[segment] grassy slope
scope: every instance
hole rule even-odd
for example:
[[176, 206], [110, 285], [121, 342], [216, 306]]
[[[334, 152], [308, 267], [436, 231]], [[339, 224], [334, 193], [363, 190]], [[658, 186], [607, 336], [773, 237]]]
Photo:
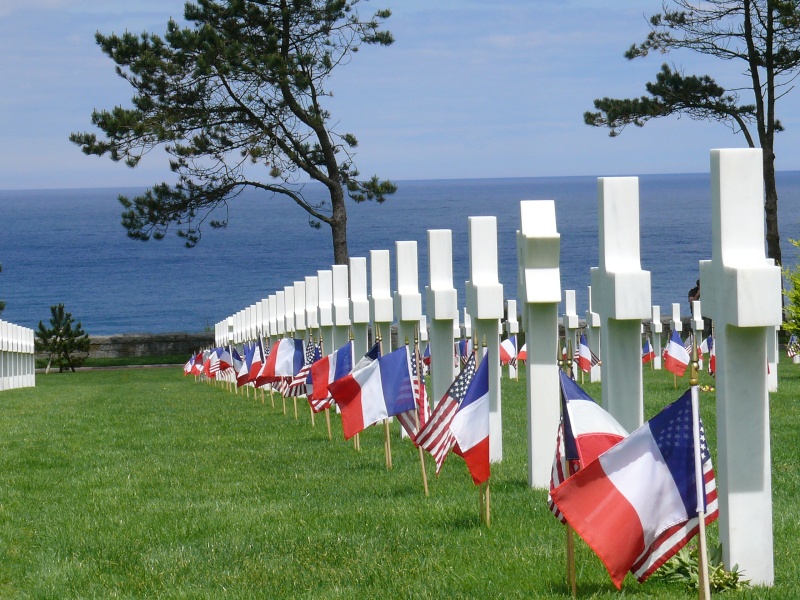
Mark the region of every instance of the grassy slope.
[[[342, 439], [338, 419], [334, 417], [334, 440], [328, 441], [323, 418], [311, 429], [307, 407], [295, 422], [290, 402], [288, 415], [266, 402], [195, 382], [175, 368], [39, 376], [35, 390], [14, 390], [0, 394], [0, 597], [205, 597], [366, 598], [568, 597], [564, 584], [564, 530], [547, 511], [544, 491], [527, 489], [524, 384], [504, 380], [504, 461], [492, 469], [492, 529], [477, 525], [478, 495], [460, 458], [449, 457], [438, 479], [428, 456], [431, 497], [423, 497], [418, 454], [395, 433], [393, 440], [395, 470], [385, 471], [381, 428], [363, 433], [361, 454]], [[800, 551], [795, 544], [800, 520], [796, 434], [800, 416], [794, 400], [800, 390], [800, 367], [782, 364], [781, 391], [772, 397], [776, 587], [728, 597], [800, 597]], [[577, 544], [579, 597], [615, 598], [619, 596], [597, 558], [581, 543]], [[670, 374], [646, 372], [647, 417], [676, 397]], [[697, 595], [653, 581], [641, 586], [629, 577], [623, 588], [624, 595], [645, 598], [693, 598]], [[709, 435], [713, 440], [714, 394], [703, 394], [703, 415]], [[599, 385], [586, 387], [599, 398]]]

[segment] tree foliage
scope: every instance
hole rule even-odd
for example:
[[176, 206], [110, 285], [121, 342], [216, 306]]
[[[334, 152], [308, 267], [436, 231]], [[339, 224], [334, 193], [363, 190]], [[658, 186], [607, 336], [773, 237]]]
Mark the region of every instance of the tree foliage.
[[90, 342], [88, 334], [83, 331], [80, 322], [75, 323], [71, 313], [66, 312], [63, 304], [51, 306], [50, 328], [46, 327], [41, 320], [38, 325], [38, 330], [34, 332], [36, 351], [49, 355], [46, 371], [48, 374], [54, 361], [59, 368], [59, 372], [69, 369], [74, 372], [76, 367], [80, 366], [88, 356], [90, 348]]
[[[133, 107], [92, 112], [92, 123], [106, 135], [102, 140], [92, 133], [73, 133], [69, 138], [87, 154], [109, 157], [133, 167], [151, 150], [160, 145], [171, 155], [171, 170], [178, 175], [177, 184], [160, 183], [136, 198], [119, 197], [124, 209], [121, 222], [132, 239], [161, 239], [173, 223], [189, 248], [200, 240], [202, 223], [223, 228], [227, 223], [227, 203], [247, 187], [287, 197], [307, 211], [312, 226], [330, 225], [336, 263], [347, 261], [345, 192], [356, 202], [371, 200], [382, 202], [396, 189], [393, 183], [377, 178], [361, 179], [353, 158], [358, 141], [352, 133], [339, 133], [324, 103], [332, 94], [327, 85], [333, 70], [348, 63], [363, 44], [391, 45], [393, 37], [381, 28], [391, 11], [378, 9], [370, 18], [361, 18], [356, 7], [362, 0], [202, 0], [184, 5], [187, 28], [170, 19], [164, 38], [149, 33], [95, 36], [100, 47], [116, 64], [116, 72], [134, 88]], [[306, 177], [324, 185], [328, 194], [323, 202], [310, 199], [299, 182]], [[211, 219], [214, 209], [222, 209], [223, 219]]]
[[[784, 278], [787, 285], [784, 291], [786, 302], [784, 308], [784, 318], [783, 329], [790, 333], [800, 337], [800, 264], [792, 269], [784, 269]], [[800, 248], [800, 240], [789, 239], [789, 240], [795, 247]]]
[[689, 0], [665, 0], [662, 12], [649, 19], [650, 33], [642, 43], [632, 45], [624, 55], [629, 60], [647, 56], [652, 52], [663, 54], [676, 50], [687, 50], [727, 61], [740, 61], [746, 82], [723, 86], [708, 75], [687, 75], [679, 68], [664, 63], [654, 82], [646, 83], [647, 96], [630, 99], [601, 98], [594, 101], [594, 110], [583, 114], [587, 125], [610, 128], [610, 136], [616, 136], [629, 124], [641, 127], [651, 119], [673, 115], [686, 115], [693, 119], [722, 123], [743, 134], [749, 147], [762, 147], [765, 188], [765, 217], [768, 256], [782, 263], [777, 207], [778, 198], [775, 176], [774, 135], [784, 129], [776, 116], [776, 102], [792, 89], [794, 80], [800, 69], [800, 2], [796, 0], [710, 0], [700, 3]]

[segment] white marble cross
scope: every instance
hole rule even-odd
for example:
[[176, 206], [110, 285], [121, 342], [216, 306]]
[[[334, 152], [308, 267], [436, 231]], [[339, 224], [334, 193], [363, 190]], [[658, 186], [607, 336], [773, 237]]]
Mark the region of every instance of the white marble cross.
[[564, 329], [565, 347], [570, 341], [573, 354], [573, 368], [577, 360], [578, 350], [576, 343], [576, 333], [579, 327], [579, 320], [576, 309], [576, 299], [575, 290], [564, 290], [564, 299], [565, 309], [562, 321]]
[[772, 585], [774, 580], [769, 409], [767, 386], [767, 342], [774, 327], [781, 323], [781, 272], [771, 259], [765, 258], [762, 155], [760, 149], [711, 150], [712, 224], [712, 260], [699, 262], [705, 308], [715, 324], [717, 424], [718, 457], [715, 465], [720, 507], [719, 529], [724, 562], [727, 567], [737, 564], [755, 585]]
[[390, 265], [390, 250], [370, 250], [370, 271], [371, 285], [370, 306], [372, 322], [375, 327], [380, 329], [381, 337], [381, 350], [384, 355], [391, 352], [391, 324], [394, 319], [394, 312], [390, 281], [391, 274]]
[[558, 307], [561, 301], [560, 256], [560, 235], [557, 231], [555, 205], [553, 200], [529, 201], [520, 202], [521, 227], [517, 232], [518, 271], [518, 295], [522, 303], [523, 327], [526, 335], [527, 353], [526, 367], [527, 381], [528, 482], [531, 487], [545, 488], [549, 486], [551, 468], [560, 414], [560, 391], [557, 359], [558, 353]]
[[302, 339], [306, 338], [306, 289], [305, 279], [301, 281], [294, 281], [294, 308], [296, 337]]
[[396, 241], [396, 274], [397, 288], [394, 296], [395, 312], [397, 319], [397, 343], [400, 348], [408, 338], [409, 344], [413, 346], [416, 332], [422, 312], [421, 307], [421, 295], [419, 291], [417, 247], [417, 241]]
[[334, 329], [333, 310], [333, 276], [331, 270], [318, 270], [317, 276], [318, 282], [318, 322], [320, 331], [320, 335], [323, 341], [323, 349], [324, 355], [330, 354], [337, 349], [333, 334]]
[[660, 306], [654, 305], [652, 307], [651, 330], [651, 341], [655, 357], [653, 360], [654, 370], [661, 370], [662, 366], [661, 347], [661, 335], [663, 331], [663, 324], [661, 320], [661, 315]]
[[367, 257], [352, 257], [349, 262], [350, 290], [350, 316], [352, 324], [355, 357], [362, 357], [368, 350], [368, 330], [370, 319], [370, 308], [368, 296], [367, 277]]
[[503, 287], [498, 277], [497, 226], [496, 216], [469, 216], [468, 220], [469, 242], [469, 261], [470, 277], [465, 286], [467, 311], [473, 320], [472, 327], [476, 329], [475, 343], [482, 345], [485, 338], [487, 346], [486, 358], [489, 362], [489, 385], [490, 417], [489, 428], [490, 462], [500, 462], [503, 457], [502, 428], [502, 407], [500, 381], [499, 346], [500, 321], [503, 316]]
[[452, 261], [452, 231], [445, 229], [427, 231], [428, 243], [429, 284], [426, 288], [426, 307], [427, 315], [430, 319], [431, 371], [432, 383], [432, 400], [434, 404], [443, 398], [455, 377], [453, 356], [454, 344], [453, 322], [458, 320], [458, 304], [457, 291], [454, 287]]
[[313, 331], [319, 327], [318, 306], [318, 276], [305, 276], [306, 300], [305, 308], [306, 314], [306, 324], [308, 329]]
[[295, 329], [295, 297], [294, 286], [284, 286], [284, 301], [285, 305], [284, 307], [285, 311], [284, 315], [285, 327], [286, 332], [290, 337], [294, 337]]
[[272, 341], [277, 337], [277, 299], [276, 294], [270, 294], [268, 297], [269, 310], [268, 311], [268, 328], [265, 334], [267, 345], [271, 346]]
[[[517, 304], [516, 300], [510, 299], [506, 301], [506, 320], [504, 325], [506, 331], [507, 337], [517, 336], [519, 332], [519, 323], [517, 317]], [[509, 378], [518, 379], [516, 360], [508, 362], [508, 374]], [[519, 348], [518, 347], [519, 343], [517, 337], [517, 346], [516, 351], [518, 352]]]
[[278, 290], [275, 295], [276, 299], [275, 308], [276, 306], [276, 328], [275, 333], [280, 338], [286, 334], [286, 314], [285, 291]]
[[[592, 287], [588, 285], [588, 309], [586, 312], [586, 330], [587, 340], [590, 350], [602, 360], [600, 343], [601, 333], [601, 322], [599, 314], [593, 310], [592, 295]], [[598, 364], [592, 366], [590, 373], [590, 382], [600, 382], [602, 378], [602, 366]]]
[[598, 178], [599, 208], [599, 267], [591, 268], [591, 281], [596, 308], [601, 318], [602, 395], [603, 405], [626, 430], [633, 431], [643, 423], [643, 387], [641, 357], [641, 322], [650, 316], [651, 298], [650, 272], [642, 270], [640, 261], [638, 177], [615, 177], [611, 178]]
[[332, 286], [334, 321], [334, 348], [338, 348], [343, 346], [349, 341], [350, 324], [349, 270], [347, 265], [337, 265], [332, 265]]

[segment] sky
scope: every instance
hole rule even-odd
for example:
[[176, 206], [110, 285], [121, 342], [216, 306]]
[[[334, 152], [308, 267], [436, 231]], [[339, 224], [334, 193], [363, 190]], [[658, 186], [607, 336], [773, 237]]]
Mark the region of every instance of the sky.
[[[662, 0], [492, 0], [373, 0], [360, 4], [363, 13], [388, 6], [393, 13], [386, 25], [397, 41], [390, 47], [366, 47], [336, 73], [329, 87], [335, 93], [328, 106], [341, 131], [353, 132], [360, 142], [356, 162], [362, 175], [398, 180], [586, 175], [600, 176], [708, 172], [709, 148], [745, 146], [744, 138], [723, 126], [675, 118], [655, 120], [642, 129], [631, 127], [612, 140], [605, 130], [584, 125], [582, 115], [597, 97], [638, 97], [664, 61], [682, 67], [688, 73], [710, 73], [725, 86], [743, 84], [740, 66], [680, 53], [627, 61], [622, 52], [648, 35], [646, 17], [660, 10]], [[95, 45], [94, 33], [150, 32], [164, 34], [168, 18], [182, 19], [183, 0], [0, 0], [0, 189], [148, 186], [171, 178], [164, 153], [151, 152], [135, 170], [104, 157], [87, 157], [67, 139], [71, 132], [92, 131], [91, 110], [131, 105], [132, 88], [114, 73], [114, 64]], [[786, 130], [776, 139], [777, 169], [800, 170], [800, 112], [796, 92], [781, 101], [777, 110]]]

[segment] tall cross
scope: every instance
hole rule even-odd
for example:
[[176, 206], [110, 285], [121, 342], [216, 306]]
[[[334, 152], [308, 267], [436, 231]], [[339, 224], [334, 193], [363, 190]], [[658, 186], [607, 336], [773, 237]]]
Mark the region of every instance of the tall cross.
[[599, 210], [599, 266], [590, 269], [594, 303], [601, 318], [601, 353], [603, 366], [602, 385], [603, 405], [628, 432], [638, 428], [643, 423], [643, 388], [641, 358], [641, 322], [650, 316], [651, 298], [650, 272], [642, 270], [640, 260], [638, 178], [632, 177], [598, 178]]
[[520, 202], [521, 227], [517, 232], [518, 271], [518, 295], [522, 303], [522, 322], [526, 337], [528, 477], [528, 484], [532, 487], [545, 488], [549, 485], [555, 439], [554, 433], [558, 429], [560, 410], [559, 380], [557, 359], [558, 349], [558, 306], [561, 301], [560, 254], [560, 236], [556, 227], [555, 205], [553, 200], [529, 201]]
[[774, 581], [769, 410], [767, 386], [767, 340], [773, 328], [781, 323], [781, 272], [772, 260], [765, 258], [762, 154], [760, 149], [711, 150], [712, 220], [712, 260], [699, 261], [704, 304], [715, 326], [717, 426], [718, 455], [716, 464], [720, 509], [720, 535], [725, 566], [737, 564], [755, 584], [771, 585]]

